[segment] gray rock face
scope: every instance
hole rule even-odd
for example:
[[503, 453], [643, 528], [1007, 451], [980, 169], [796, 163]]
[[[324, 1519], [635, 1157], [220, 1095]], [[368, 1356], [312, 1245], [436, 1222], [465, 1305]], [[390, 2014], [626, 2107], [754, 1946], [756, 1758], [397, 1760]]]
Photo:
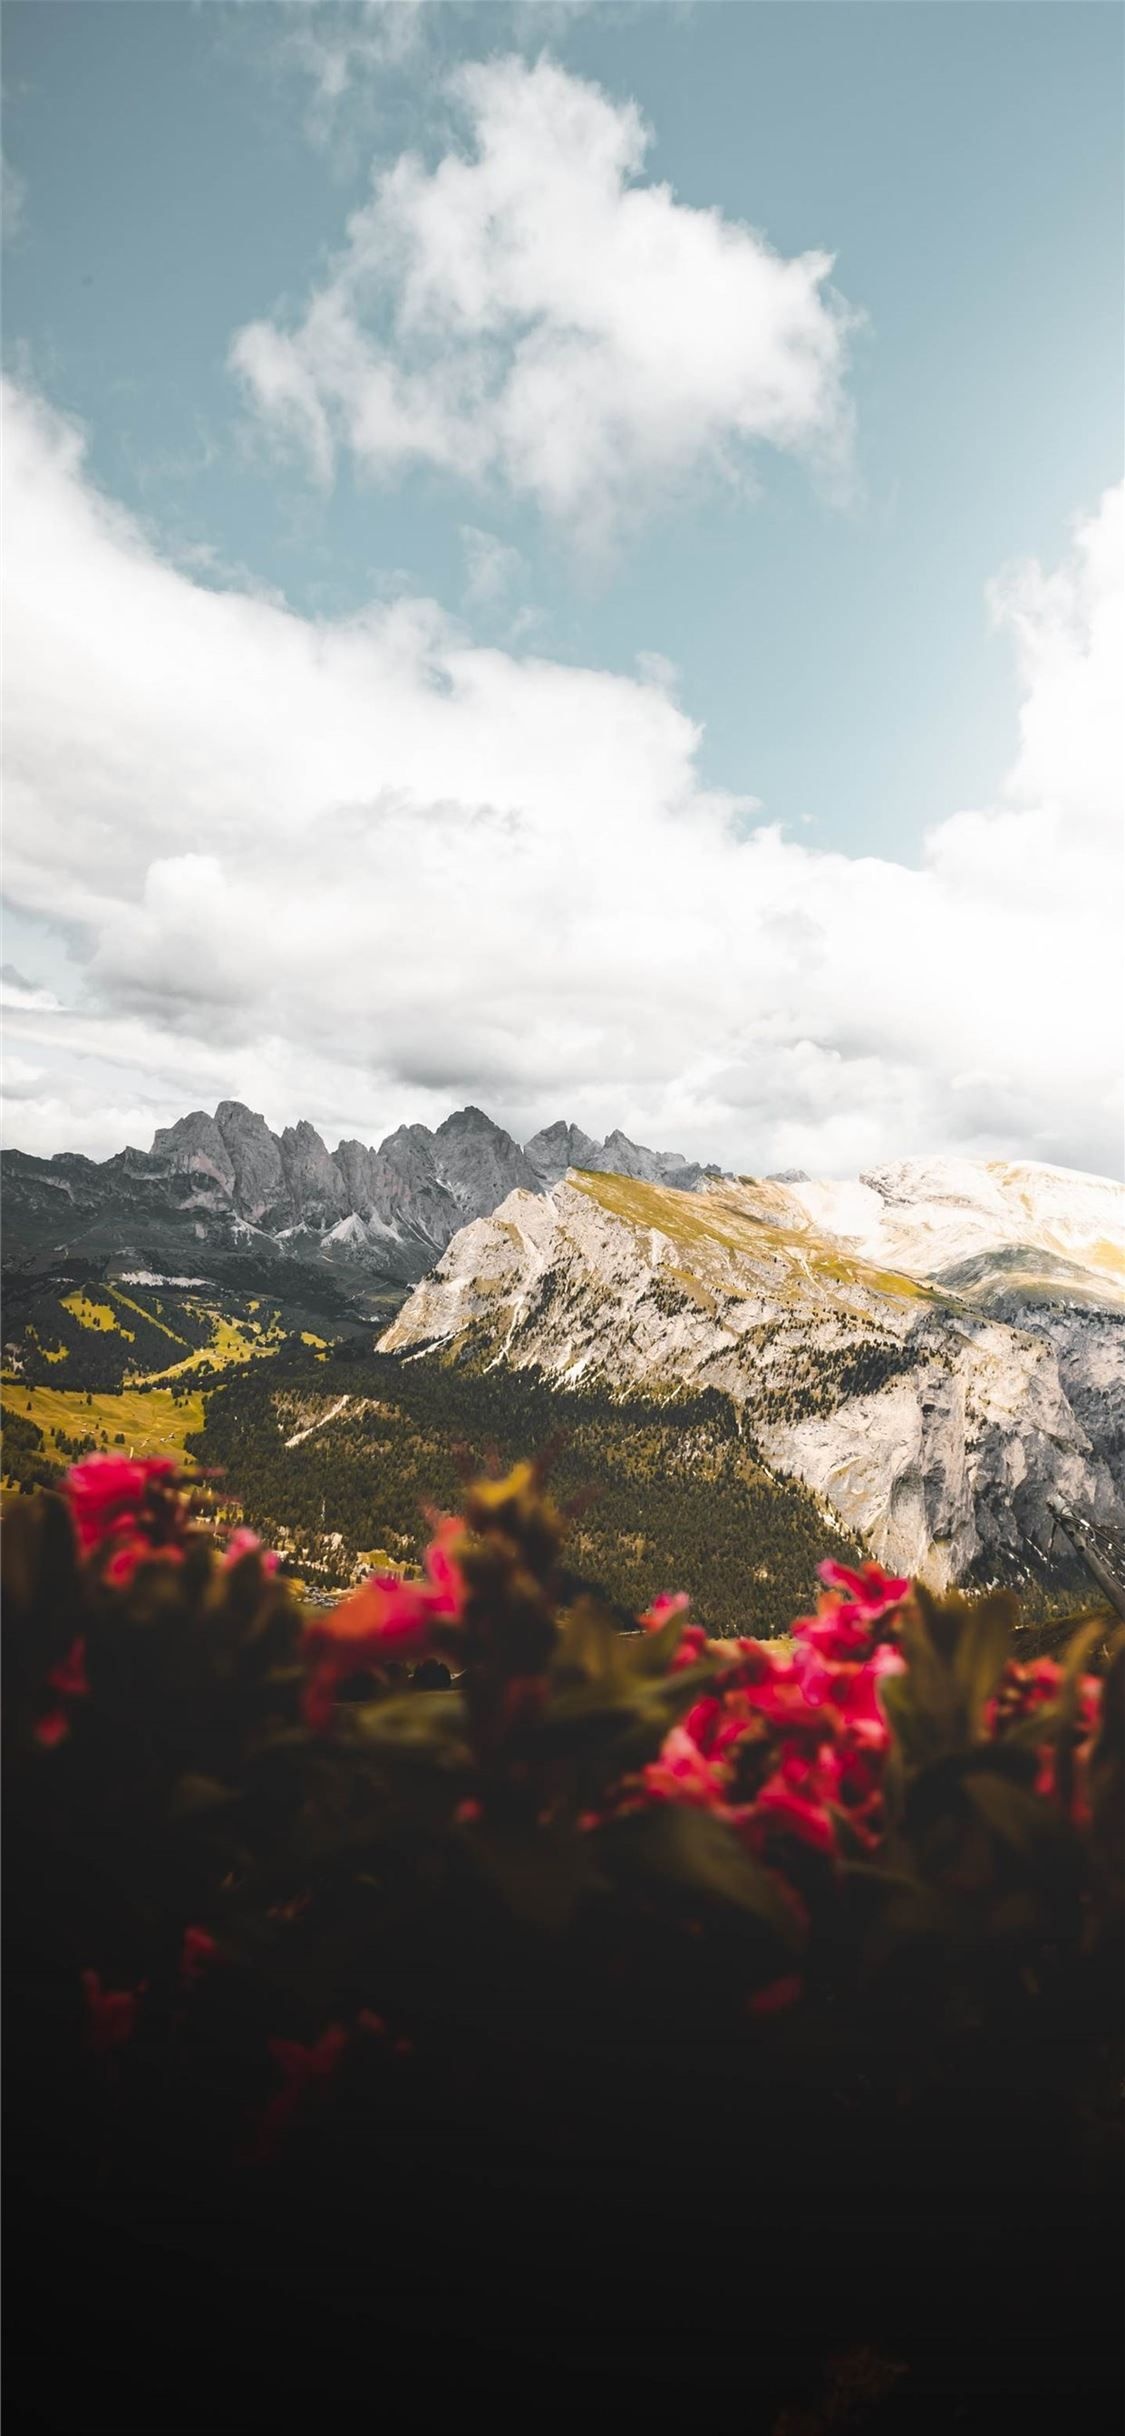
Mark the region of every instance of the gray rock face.
[[200, 1110], [179, 1119], [170, 1127], [158, 1129], [154, 1137], [153, 1152], [167, 1161], [173, 1173], [198, 1177], [217, 1187], [225, 1197], [233, 1194], [235, 1179], [234, 1169], [227, 1148], [215, 1119]]
[[320, 1229], [333, 1225], [349, 1213], [347, 1189], [340, 1171], [329, 1156], [323, 1140], [307, 1120], [301, 1120], [296, 1126], [285, 1128], [280, 1138], [280, 1151], [293, 1218], [296, 1223]]
[[558, 1120], [534, 1136], [524, 1147], [524, 1155], [544, 1190], [561, 1181], [569, 1169], [590, 1170], [598, 1167], [604, 1145], [599, 1145], [579, 1128]]
[[638, 1180], [671, 1186], [678, 1189], [695, 1190], [704, 1171], [697, 1165], [688, 1163], [681, 1154], [655, 1151], [634, 1143], [618, 1128], [606, 1137], [599, 1151], [586, 1164], [592, 1171], [614, 1173]]
[[590, 1172], [616, 1173], [639, 1180], [662, 1183], [685, 1189], [695, 1189], [704, 1171], [678, 1153], [653, 1151], [632, 1141], [618, 1128], [600, 1144], [575, 1126], [559, 1121], [537, 1134], [525, 1146], [525, 1158], [545, 1191], [562, 1180], [569, 1169]]
[[354, 1138], [341, 1141], [334, 1155], [334, 1161], [343, 1181], [349, 1211], [365, 1218], [371, 1217], [378, 1208], [376, 1193], [377, 1153]]
[[479, 1110], [470, 1106], [446, 1119], [433, 1136], [433, 1153], [439, 1179], [451, 1194], [464, 1221], [489, 1214], [510, 1191], [518, 1189], [538, 1190], [538, 1178], [521, 1149], [509, 1134]]
[[[212, 1117], [200, 1110], [157, 1132], [151, 1153], [128, 1152], [100, 1165], [87, 1161], [96, 1200], [111, 1233], [115, 1174], [169, 1188], [169, 1215], [222, 1225], [224, 1245], [249, 1228], [272, 1237], [280, 1249], [315, 1258], [321, 1245], [327, 1258], [415, 1279], [466, 1222], [489, 1215], [513, 1190], [546, 1191], [573, 1168], [613, 1172], [694, 1189], [704, 1172], [675, 1153], [652, 1152], [617, 1131], [600, 1144], [564, 1120], [542, 1130], [524, 1150], [509, 1133], [474, 1106], [458, 1111], [433, 1132], [421, 1123], [400, 1127], [376, 1148], [352, 1137], [330, 1154], [317, 1130], [304, 1119], [276, 1136], [261, 1114], [234, 1100], [223, 1100]], [[47, 1231], [47, 1209], [73, 1196], [69, 1179], [71, 1163], [62, 1155], [57, 1161], [20, 1164], [25, 1210], [18, 1213], [32, 1235]], [[317, 1239], [303, 1248], [289, 1241], [294, 1235]]]
[[434, 1153], [434, 1137], [421, 1125], [398, 1128], [373, 1155], [371, 1181], [373, 1208], [385, 1224], [405, 1228], [436, 1250], [444, 1249], [462, 1222], [462, 1214], [452, 1194], [440, 1180]]
[[253, 1224], [283, 1223], [288, 1201], [286, 1179], [278, 1140], [265, 1123], [264, 1117], [238, 1102], [225, 1100], [217, 1107], [215, 1120], [233, 1168], [235, 1200], [239, 1215]]
[[[943, 1589], [951, 1581], [1010, 1574], [1049, 1548], [1052, 1495], [1107, 1531], [1125, 1530], [1125, 1296], [1098, 1264], [1106, 1247], [1095, 1241], [1087, 1263], [1089, 1303], [1065, 1310], [1041, 1297], [1021, 1303], [1017, 1324], [904, 1270], [876, 1265], [810, 1220], [795, 1187], [722, 1180], [691, 1196], [645, 1179], [611, 1189], [596, 1170], [537, 1194], [516, 1191], [493, 1216], [465, 1226], [383, 1336], [382, 1350], [406, 1353], [437, 1344], [473, 1366], [498, 1361], [619, 1396], [673, 1396], [687, 1387], [718, 1389], [742, 1412], [748, 1437], [772, 1470], [798, 1479], [864, 1539], [877, 1559]], [[1047, 1179], [1057, 1206], [1066, 1199], [1062, 1175]], [[925, 1225], [917, 1242], [923, 1264], [933, 1248]]]

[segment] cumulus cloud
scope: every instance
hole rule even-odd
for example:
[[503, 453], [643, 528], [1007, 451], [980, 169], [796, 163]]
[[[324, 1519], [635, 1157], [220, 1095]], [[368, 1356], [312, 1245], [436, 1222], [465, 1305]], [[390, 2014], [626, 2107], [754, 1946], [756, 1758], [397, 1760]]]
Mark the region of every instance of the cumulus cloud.
[[314, 623], [268, 598], [196, 583], [91, 484], [75, 429], [17, 390], [6, 401], [7, 890], [20, 912], [84, 944], [84, 984], [65, 1006], [15, 1005], [5, 1027], [21, 1066], [7, 1138], [29, 1149], [116, 1148], [187, 1107], [238, 1095], [281, 1124], [300, 1116], [367, 1139], [472, 1098], [523, 1135], [559, 1115], [753, 1171], [792, 1165], [833, 1173], [925, 1150], [1027, 1156], [1110, 1170], [1119, 1165], [1118, 955], [1122, 493], [1112, 493], [1076, 529], [1063, 566], [1009, 575], [993, 597], [1018, 653], [1024, 697], [1009, 786], [997, 804], [956, 813], [930, 835], [921, 867], [818, 851], [755, 819], [755, 805], [700, 783], [697, 728], [654, 668], [633, 678], [477, 645], [431, 601], [380, 602], [356, 617]]
[[467, 149], [450, 149], [432, 170], [411, 153], [375, 176], [371, 200], [349, 219], [346, 242], [298, 321], [256, 320], [237, 333], [231, 356], [248, 398], [276, 440], [301, 452], [319, 481], [330, 482], [342, 449], [368, 474], [391, 478], [412, 464], [431, 463], [483, 484], [498, 479], [594, 547], [623, 519], [706, 471], [743, 479], [754, 443], [802, 454], [841, 479], [851, 431], [843, 379], [853, 316], [829, 287], [834, 258], [820, 251], [784, 259], [753, 228], [678, 202], [669, 186], [642, 181], [650, 135], [638, 111], [544, 57], [531, 66], [518, 56], [460, 66], [446, 81], [448, 101], [467, 128]]

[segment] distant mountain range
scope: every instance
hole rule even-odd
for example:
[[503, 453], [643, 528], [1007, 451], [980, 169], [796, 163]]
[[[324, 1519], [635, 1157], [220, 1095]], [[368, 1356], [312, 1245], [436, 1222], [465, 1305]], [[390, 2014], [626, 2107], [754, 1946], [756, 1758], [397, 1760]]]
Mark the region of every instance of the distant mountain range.
[[615, 1131], [601, 1144], [560, 1120], [522, 1146], [485, 1114], [471, 1106], [452, 1114], [434, 1132], [420, 1124], [401, 1127], [376, 1148], [347, 1139], [331, 1154], [313, 1124], [303, 1120], [275, 1135], [261, 1115], [229, 1099], [211, 1115], [197, 1110], [156, 1132], [150, 1152], [129, 1148], [101, 1163], [68, 1152], [43, 1160], [13, 1149], [2, 1161], [7, 1259], [23, 1264], [80, 1253], [96, 1259], [124, 1259], [157, 1273], [170, 1259], [196, 1267], [250, 1253], [351, 1270], [376, 1283], [404, 1286], [421, 1277], [465, 1222], [488, 1215], [514, 1189], [545, 1192], [574, 1166], [694, 1190], [706, 1172], [674, 1152], [653, 1152]]

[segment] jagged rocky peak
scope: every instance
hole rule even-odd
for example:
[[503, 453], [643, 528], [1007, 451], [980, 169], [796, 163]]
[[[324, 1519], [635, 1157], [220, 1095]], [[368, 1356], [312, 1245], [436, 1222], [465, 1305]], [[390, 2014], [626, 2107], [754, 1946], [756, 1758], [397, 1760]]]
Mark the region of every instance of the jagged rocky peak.
[[193, 1111], [170, 1126], [157, 1129], [153, 1142], [153, 1154], [165, 1158], [174, 1172], [202, 1176], [228, 1194], [234, 1194], [235, 1171], [220, 1129], [215, 1119], [202, 1111]]
[[536, 1133], [524, 1146], [524, 1155], [543, 1187], [548, 1188], [562, 1179], [569, 1169], [588, 1170], [596, 1168], [604, 1146], [597, 1143], [579, 1127], [560, 1120]]
[[384, 1140], [372, 1157], [370, 1180], [373, 1212], [388, 1226], [404, 1228], [436, 1249], [443, 1249], [463, 1222], [463, 1213], [451, 1194], [440, 1180], [434, 1153], [434, 1138], [423, 1125], [402, 1126]]
[[515, 1139], [480, 1110], [470, 1105], [447, 1118], [432, 1137], [438, 1176], [451, 1193], [465, 1220], [489, 1214], [513, 1189], [539, 1190], [539, 1178]]
[[621, 1129], [615, 1129], [606, 1138], [597, 1157], [591, 1164], [596, 1171], [616, 1173], [640, 1181], [672, 1185], [679, 1189], [694, 1190], [703, 1172], [698, 1165], [688, 1163], [680, 1153], [654, 1151], [631, 1141]]
[[285, 1128], [280, 1138], [281, 1157], [292, 1210], [298, 1223], [317, 1225], [332, 1224], [350, 1211], [346, 1185], [338, 1167], [333, 1162], [321, 1137], [308, 1120], [300, 1120], [296, 1126]]
[[543, 1189], [549, 1189], [564, 1178], [568, 1170], [617, 1173], [638, 1180], [694, 1189], [705, 1171], [676, 1152], [657, 1152], [634, 1142], [617, 1128], [599, 1144], [577, 1126], [559, 1120], [533, 1137], [525, 1146], [525, 1157]]
[[278, 1139], [268, 1127], [263, 1116], [237, 1101], [225, 1100], [217, 1108], [215, 1121], [225, 1144], [234, 1170], [236, 1200], [241, 1215], [255, 1224], [284, 1211], [287, 1200], [286, 1178]]
[[340, 1141], [333, 1158], [344, 1185], [350, 1211], [366, 1218], [377, 1212], [378, 1153], [355, 1138]]

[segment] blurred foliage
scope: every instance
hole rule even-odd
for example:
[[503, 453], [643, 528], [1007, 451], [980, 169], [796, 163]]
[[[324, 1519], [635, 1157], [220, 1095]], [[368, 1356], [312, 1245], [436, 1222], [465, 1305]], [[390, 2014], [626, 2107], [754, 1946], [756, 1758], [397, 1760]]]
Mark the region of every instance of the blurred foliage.
[[[794, 1696], [793, 1664], [750, 1642], [711, 1641], [671, 1602], [634, 1633], [562, 1564], [567, 1518], [534, 1463], [470, 1483], [425, 1587], [376, 1584], [330, 1618], [308, 1618], [258, 1547], [217, 1543], [204, 1496], [156, 1475], [81, 1552], [66, 1501], [50, 1493], [19, 1500], [5, 1530], [5, 1740], [10, 2168], [21, 2188], [119, 2224], [173, 2223], [179, 2244], [247, 2246], [278, 2289], [336, 2289], [362, 2254], [367, 2309], [419, 2331], [416, 2261], [430, 2245], [446, 2323], [479, 2328], [503, 2275], [505, 2341], [534, 2347], [554, 2308], [634, 2309], [642, 2257], [650, 2308], [715, 2309], [713, 2353], [726, 2357], [714, 2268], [810, 2239], [807, 2349], [817, 2359], [841, 2312], [859, 2343], [888, 2316], [893, 2369], [868, 2379], [875, 2400], [900, 2394], [902, 2209], [981, 2205], [981, 2188], [1036, 2225], [1036, 2272], [1060, 2280], [1118, 2174], [1123, 1643], [1097, 1625], [1038, 1673], [1013, 1659], [1014, 1608], [1006, 1598], [937, 1601], [866, 1569], [805, 1620], [826, 1720]], [[412, 1688], [400, 1657], [408, 1633], [457, 1677], [448, 1691]], [[815, 2226], [859, 2210], [864, 2233], [819, 2259]], [[847, 1769], [874, 1753], [877, 1789], [854, 1813]], [[311, 1722], [309, 1691], [332, 1651], [331, 1713]], [[792, 1820], [768, 1807], [769, 1768], [797, 1785]], [[853, 1726], [874, 1658], [891, 1651], [868, 1722]], [[782, 2333], [760, 2335], [762, 2392]]]

